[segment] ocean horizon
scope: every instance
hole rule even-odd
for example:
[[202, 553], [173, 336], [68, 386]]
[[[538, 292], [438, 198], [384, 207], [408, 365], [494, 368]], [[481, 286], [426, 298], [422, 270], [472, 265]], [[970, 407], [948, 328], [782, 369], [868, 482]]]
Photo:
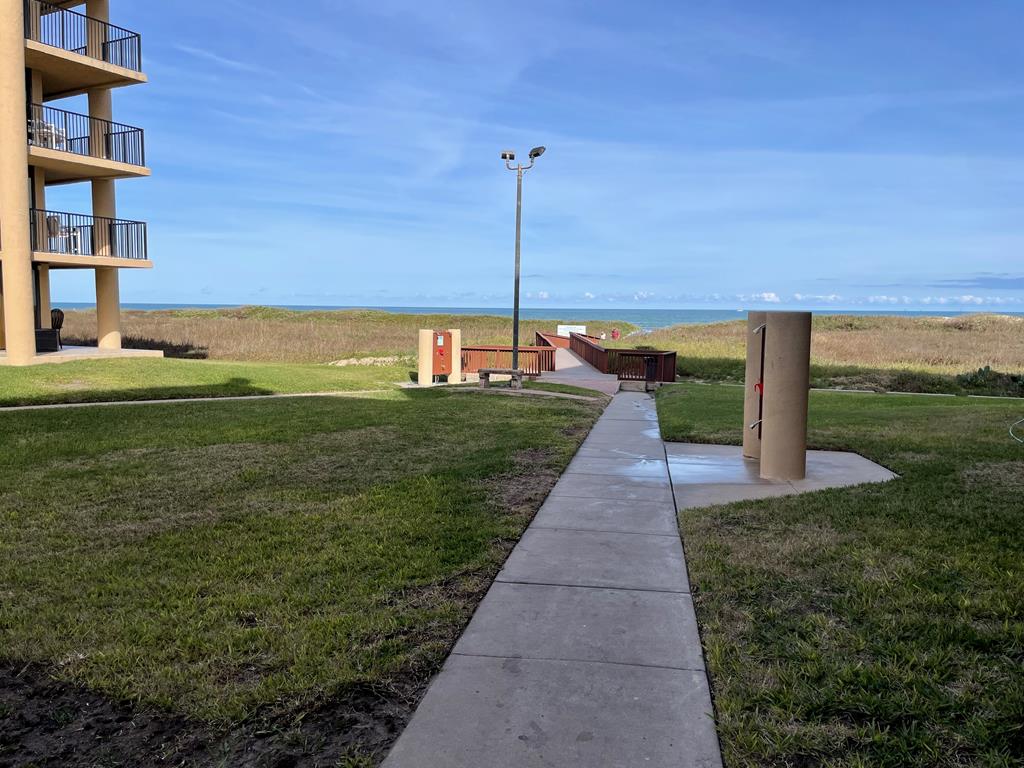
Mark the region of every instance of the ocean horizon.
[[[744, 316], [748, 309], [672, 309], [658, 308], [644, 309], [575, 307], [571, 308], [549, 307], [520, 308], [520, 318], [528, 320], [550, 319], [571, 323], [588, 320], [597, 321], [618, 320], [631, 323], [646, 331], [682, 324], [701, 324], [734, 320]], [[436, 314], [512, 316], [512, 308], [478, 307], [335, 305], [292, 305], [270, 304], [263, 306], [300, 311], [311, 311], [364, 309], [406, 314]], [[982, 313], [1024, 316], [1024, 312], [972, 310], [928, 309], [886, 309], [874, 310], [829, 308], [805, 310], [821, 315], [951, 317]], [[141, 303], [123, 302], [120, 308], [142, 310], [196, 309], [215, 309], [234, 308], [250, 305], [225, 303]], [[95, 307], [95, 303], [69, 302], [54, 302], [54, 306], [70, 309], [89, 309]]]

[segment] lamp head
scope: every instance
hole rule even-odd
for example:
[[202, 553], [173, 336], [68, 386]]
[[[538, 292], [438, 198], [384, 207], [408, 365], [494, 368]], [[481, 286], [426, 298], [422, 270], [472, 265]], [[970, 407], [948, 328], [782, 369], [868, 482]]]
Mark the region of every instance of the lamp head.
[[532, 161], [542, 155], [545, 151], [545, 146], [539, 146], [532, 149], [529, 153], [529, 157]]
[[501, 153], [501, 159], [507, 161], [515, 161], [515, 153], [510, 150], [506, 150]]

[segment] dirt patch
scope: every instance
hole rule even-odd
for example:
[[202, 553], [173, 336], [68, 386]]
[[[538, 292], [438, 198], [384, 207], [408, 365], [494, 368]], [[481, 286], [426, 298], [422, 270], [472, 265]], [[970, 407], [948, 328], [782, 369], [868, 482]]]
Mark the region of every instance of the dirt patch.
[[551, 465], [554, 454], [551, 450], [537, 448], [517, 452], [515, 459], [515, 469], [511, 472], [489, 478], [484, 484], [487, 496], [497, 508], [507, 513], [532, 517], [548, 494], [560, 475], [560, 470]]
[[409, 719], [426, 686], [426, 677], [394, 687], [355, 686], [311, 709], [285, 714], [257, 716], [229, 729], [219, 729], [172, 714], [112, 700], [79, 687], [52, 680], [40, 666], [0, 663], [0, 768], [56, 768], [142, 766], [273, 768], [339, 766], [347, 758], [355, 765], [375, 765], [380, 762]]
[[1024, 490], [1024, 461], [1008, 461], [1004, 462], [985, 462], [975, 464], [962, 471], [962, 477], [968, 487], [977, 487], [982, 486], [991, 490], [1015, 492]]

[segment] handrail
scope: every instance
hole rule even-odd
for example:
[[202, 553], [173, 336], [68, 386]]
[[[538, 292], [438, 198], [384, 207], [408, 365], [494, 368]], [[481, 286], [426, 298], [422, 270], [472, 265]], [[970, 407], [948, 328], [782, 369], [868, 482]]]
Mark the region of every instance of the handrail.
[[138, 166], [145, 166], [144, 132], [138, 128], [41, 104], [30, 103], [28, 107], [28, 143], [33, 146], [69, 152], [80, 155], [101, 158]]
[[30, 230], [32, 251], [68, 255], [76, 255], [138, 260], [148, 259], [146, 223], [142, 222], [31, 208], [30, 213]]
[[25, 35], [28, 39], [141, 73], [141, 38], [139, 34], [95, 18], [39, 0], [24, 0]]
[[607, 349], [600, 345], [594, 337], [576, 333], [572, 333], [570, 337], [571, 350], [589, 364], [602, 373], [615, 374], [620, 379], [670, 382], [675, 381], [676, 365], [676, 353], [672, 351], [656, 351], [617, 349]]
[[[470, 374], [482, 368], [511, 368], [512, 347], [500, 345], [463, 345], [462, 350], [462, 370]], [[551, 347], [519, 347], [519, 368], [528, 374], [538, 375], [545, 371], [555, 371], [555, 349]]]

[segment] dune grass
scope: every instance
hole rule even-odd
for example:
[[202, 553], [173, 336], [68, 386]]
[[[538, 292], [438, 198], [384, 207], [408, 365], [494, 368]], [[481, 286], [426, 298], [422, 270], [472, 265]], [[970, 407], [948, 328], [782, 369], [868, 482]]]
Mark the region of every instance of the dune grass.
[[202, 720], [233, 723], [267, 707], [296, 712], [355, 683], [379, 683], [435, 671], [485, 588], [596, 417], [598, 405], [559, 398], [471, 398], [436, 389], [341, 397], [13, 412], [0, 417], [0, 645], [2, 661], [37, 662], [57, 677], [101, 692]]
[[410, 365], [393, 365], [335, 366], [146, 358], [83, 361], [24, 367], [0, 367], [0, 406], [127, 400], [166, 399], [385, 389], [408, 380]]
[[[1024, 317], [977, 314], [950, 318], [886, 316], [814, 316], [812, 334], [812, 385], [817, 387], [931, 393], [1024, 396]], [[681, 325], [621, 339], [613, 344], [622, 347], [646, 346], [677, 351], [679, 376], [708, 381], [742, 381], [744, 374], [745, 342], [745, 320], [699, 325]]]
[[[168, 355], [228, 360], [323, 363], [343, 359], [369, 357], [414, 356], [417, 352], [417, 333], [420, 328], [461, 328], [464, 344], [511, 344], [512, 330], [511, 318], [485, 315], [472, 316], [447, 314], [425, 315], [395, 313], [373, 310], [321, 310], [305, 311], [254, 306], [222, 309], [188, 309], [149, 311], [122, 310], [122, 323], [126, 347], [165, 349]], [[535, 330], [553, 331], [559, 322], [582, 322], [597, 333], [618, 327], [625, 332], [636, 330], [636, 325], [614, 321], [587, 321], [582, 310], [580, 315], [567, 319], [525, 320], [520, 324], [523, 344], [532, 344]], [[66, 314], [65, 335], [70, 343], [94, 343], [96, 323], [94, 310], [71, 310]]]
[[[1024, 414], [1020, 403], [932, 397], [811, 392], [809, 439], [813, 447], [855, 451], [898, 472], [898, 481], [681, 512], [681, 525], [728, 766], [1020, 766], [1024, 743], [1024, 446], [1011, 440], [1006, 427]], [[737, 443], [741, 435], [742, 389], [713, 385], [679, 384], [663, 388], [657, 397], [661, 427], [666, 439]]]

